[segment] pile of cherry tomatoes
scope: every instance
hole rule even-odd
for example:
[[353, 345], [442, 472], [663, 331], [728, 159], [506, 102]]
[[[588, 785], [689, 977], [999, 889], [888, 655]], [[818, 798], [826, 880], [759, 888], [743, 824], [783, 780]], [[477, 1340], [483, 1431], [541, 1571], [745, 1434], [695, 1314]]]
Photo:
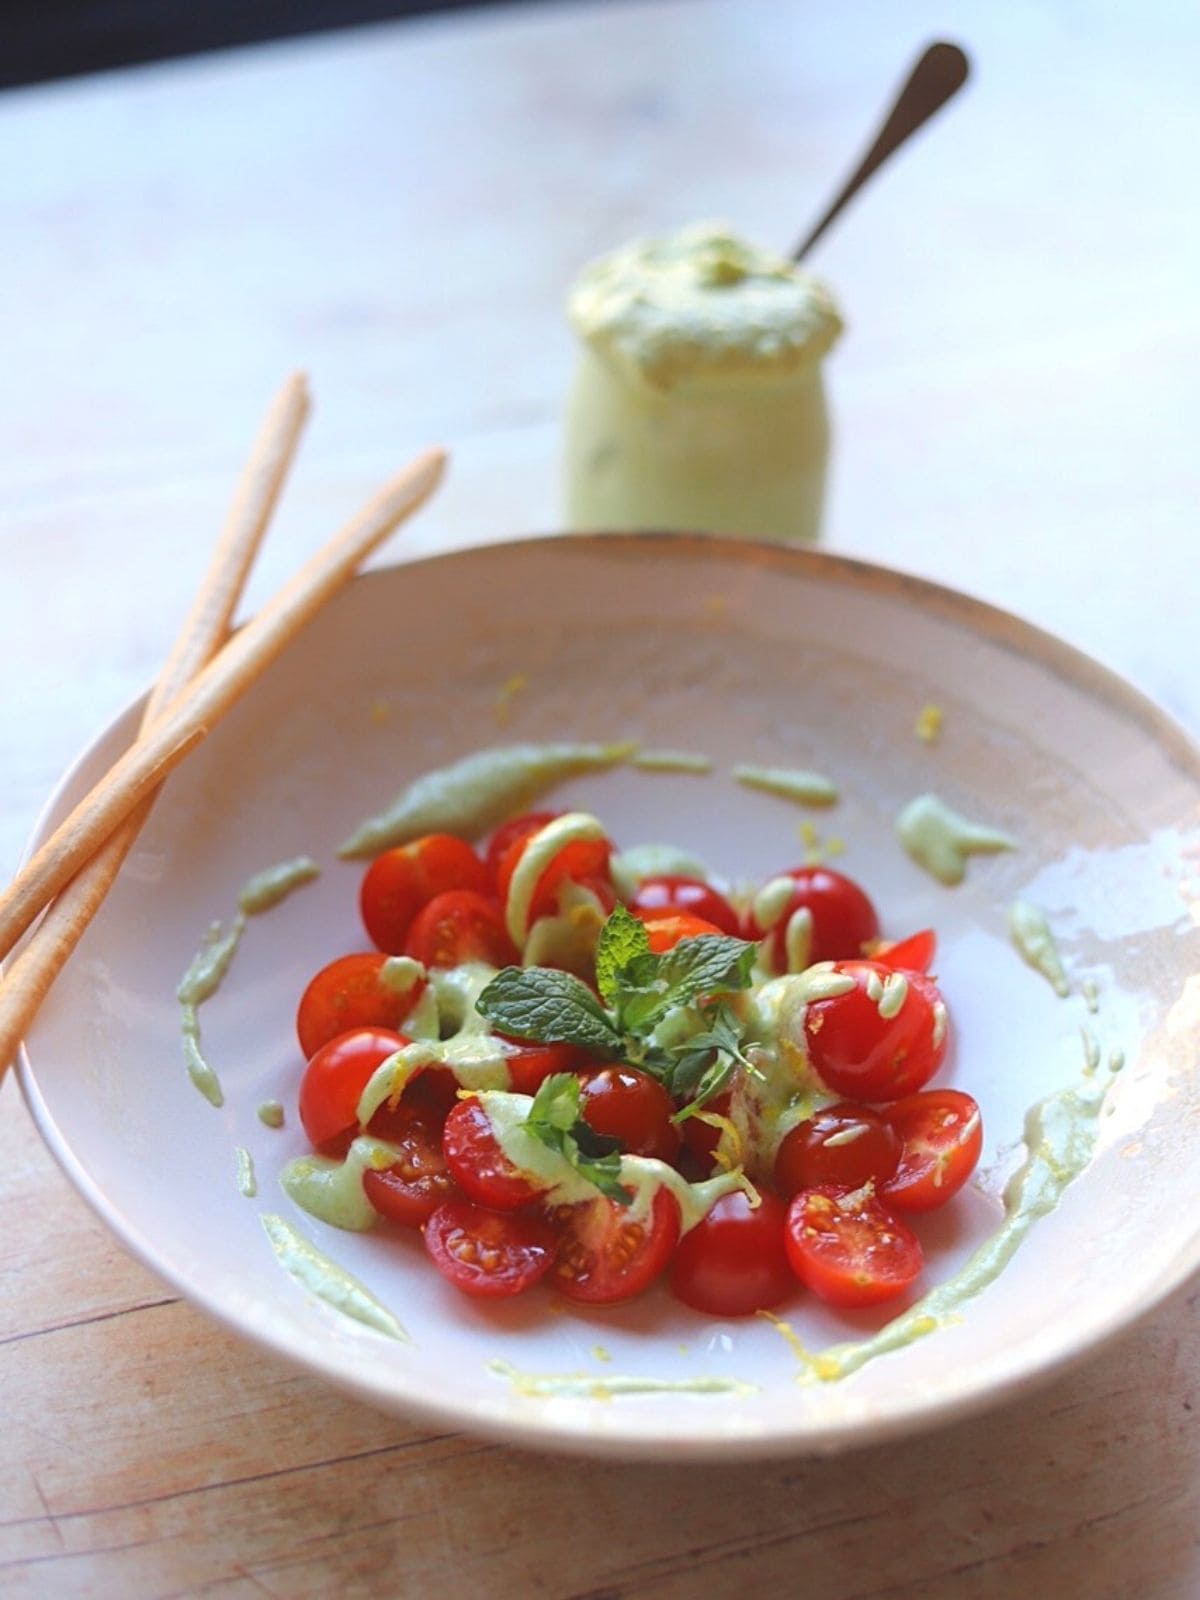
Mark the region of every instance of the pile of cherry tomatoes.
[[[983, 1138], [978, 1107], [963, 1091], [925, 1087], [945, 1058], [946, 1010], [928, 970], [935, 950], [932, 932], [885, 944], [874, 907], [860, 886], [826, 866], [800, 866], [778, 876], [792, 879], [790, 898], [774, 895], [768, 927], [706, 882], [681, 876], [646, 877], [628, 903], [659, 953], [683, 939], [717, 931], [756, 941], [766, 970], [785, 970], [787, 925], [798, 909], [808, 911], [808, 959], [851, 981], [839, 994], [809, 1000], [801, 1014], [801, 1046], [832, 1099], [786, 1132], [767, 1171], [747, 1160], [753, 1190], [726, 1193], [681, 1237], [681, 1207], [667, 1184], [635, 1213], [604, 1194], [569, 1205], [550, 1205], [536, 1175], [508, 1159], [479, 1096], [464, 1094], [445, 1066], [427, 1065], [411, 1079], [397, 1103], [380, 1106], [366, 1131], [395, 1151], [392, 1164], [364, 1170], [363, 1187], [371, 1206], [392, 1225], [419, 1230], [435, 1267], [464, 1293], [485, 1297], [511, 1296], [542, 1280], [573, 1301], [601, 1305], [631, 1298], [663, 1275], [677, 1298], [709, 1315], [743, 1315], [781, 1305], [802, 1284], [835, 1306], [863, 1306], [905, 1293], [922, 1271], [922, 1248], [910, 1219], [944, 1204], [963, 1186], [978, 1160]], [[298, 1096], [302, 1125], [317, 1152], [341, 1158], [360, 1131], [356, 1110], [370, 1076], [408, 1040], [403, 1029], [428, 980], [420, 975], [407, 987], [384, 980], [387, 958], [404, 954], [428, 971], [478, 962], [497, 968], [521, 963], [504, 916], [507, 886], [529, 841], [558, 813], [534, 811], [504, 824], [481, 853], [456, 836], [435, 833], [374, 859], [360, 884], [361, 918], [375, 949], [341, 956], [312, 978], [299, 1003], [296, 1031], [307, 1062]], [[708, 1115], [684, 1117], [661, 1080], [625, 1062], [590, 1060], [578, 1046], [496, 1036], [514, 1093], [532, 1096], [551, 1073], [577, 1075], [581, 1116], [593, 1132], [618, 1141], [621, 1151], [667, 1163], [693, 1182], [713, 1175], [729, 1092], [704, 1107]], [[537, 878], [530, 918], [555, 914], [565, 880], [591, 891], [602, 914], [616, 905], [608, 839], [569, 842]]]

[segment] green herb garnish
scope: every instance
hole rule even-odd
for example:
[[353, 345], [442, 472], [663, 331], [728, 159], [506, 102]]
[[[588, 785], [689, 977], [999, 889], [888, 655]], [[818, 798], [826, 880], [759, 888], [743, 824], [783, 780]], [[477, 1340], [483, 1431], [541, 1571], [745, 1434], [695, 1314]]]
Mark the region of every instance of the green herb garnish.
[[[750, 1067], [742, 1051], [743, 1028], [734, 1010], [721, 998], [749, 987], [756, 949], [752, 943], [719, 933], [686, 938], [661, 955], [651, 951], [646, 926], [619, 904], [601, 930], [596, 957], [596, 978], [601, 1000], [579, 979], [557, 970], [537, 967], [503, 969], [482, 991], [475, 1005], [482, 1016], [500, 1031], [521, 1039], [544, 1043], [566, 1042], [580, 1045], [604, 1058], [623, 1059], [661, 1080], [676, 1100], [691, 1097], [680, 1117], [698, 1108], [724, 1086], [738, 1063]], [[664, 1044], [654, 1032], [673, 1013], [681, 1019], [680, 1039]]]
[[631, 1204], [632, 1196], [620, 1181], [621, 1160], [618, 1140], [595, 1133], [583, 1119], [581, 1113], [581, 1083], [571, 1072], [549, 1075], [539, 1087], [524, 1125], [526, 1132], [560, 1155], [582, 1176], [607, 1197], [624, 1206]]

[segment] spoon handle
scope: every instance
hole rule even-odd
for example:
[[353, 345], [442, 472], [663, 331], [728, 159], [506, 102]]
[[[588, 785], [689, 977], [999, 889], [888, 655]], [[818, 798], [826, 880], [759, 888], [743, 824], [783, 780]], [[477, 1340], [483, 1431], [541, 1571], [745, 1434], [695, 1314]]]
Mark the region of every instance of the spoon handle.
[[962, 49], [952, 43], [940, 41], [932, 44], [923, 52], [900, 91], [880, 132], [858, 167], [839, 192], [828, 209], [793, 254], [794, 261], [802, 260], [855, 194], [893, 153], [961, 88], [969, 74], [969, 61]]

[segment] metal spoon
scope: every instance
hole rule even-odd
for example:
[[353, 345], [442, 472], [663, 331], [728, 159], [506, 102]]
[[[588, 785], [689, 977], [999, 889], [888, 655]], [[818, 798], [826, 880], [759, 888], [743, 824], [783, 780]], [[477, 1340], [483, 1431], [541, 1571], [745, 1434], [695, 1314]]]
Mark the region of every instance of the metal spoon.
[[855, 194], [891, 155], [962, 87], [969, 75], [969, 61], [963, 50], [953, 43], [939, 41], [929, 46], [920, 57], [900, 91], [877, 137], [858, 167], [844, 185], [823, 216], [793, 253], [793, 260], [801, 261]]

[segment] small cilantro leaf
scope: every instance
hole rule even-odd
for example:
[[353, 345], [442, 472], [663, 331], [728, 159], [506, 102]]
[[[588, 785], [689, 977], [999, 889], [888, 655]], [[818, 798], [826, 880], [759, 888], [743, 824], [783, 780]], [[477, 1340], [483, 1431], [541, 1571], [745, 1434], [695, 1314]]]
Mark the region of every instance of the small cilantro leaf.
[[620, 1180], [621, 1160], [618, 1140], [596, 1133], [581, 1117], [581, 1082], [572, 1073], [549, 1075], [539, 1087], [525, 1122], [526, 1132], [565, 1158], [579, 1175], [595, 1186], [601, 1194], [623, 1206], [628, 1206], [633, 1199]]
[[544, 1043], [563, 1042], [577, 1044], [605, 1055], [619, 1055], [622, 1041], [609, 1016], [586, 985], [573, 975], [556, 969], [506, 967], [496, 974], [479, 995], [475, 1006], [480, 1015], [501, 1031], [516, 1038]]
[[645, 925], [622, 904], [618, 904], [606, 921], [600, 933], [595, 960], [597, 986], [604, 1000], [612, 1005], [621, 991], [620, 975], [636, 958], [649, 953], [649, 939]]

